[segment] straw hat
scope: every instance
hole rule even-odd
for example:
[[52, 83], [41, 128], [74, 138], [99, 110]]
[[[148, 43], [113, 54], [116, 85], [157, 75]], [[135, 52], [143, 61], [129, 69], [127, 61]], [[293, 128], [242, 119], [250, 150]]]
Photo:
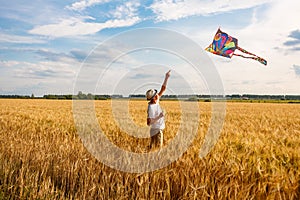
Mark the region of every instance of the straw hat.
[[155, 89], [150, 89], [146, 92], [146, 96], [147, 100], [152, 100], [155, 95], [157, 94], [157, 90]]

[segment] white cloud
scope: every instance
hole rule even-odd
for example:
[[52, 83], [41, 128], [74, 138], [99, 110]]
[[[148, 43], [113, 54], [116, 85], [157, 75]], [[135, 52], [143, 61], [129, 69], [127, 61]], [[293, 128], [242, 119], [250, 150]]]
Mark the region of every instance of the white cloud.
[[0, 43], [9, 43], [26, 44], [33, 44], [33, 43], [37, 44], [46, 43], [46, 41], [41, 39], [37, 39], [32, 37], [23, 36], [15, 35], [9, 35], [4, 33], [0, 33]]
[[137, 16], [137, 12], [140, 5], [139, 1], [128, 1], [130, 2], [126, 2], [122, 5], [118, 6], [115, 10], [111, 12], [112, 16], [118, 19], [121, 19], [135, 17]]
[[12, 67], [19, 64], [19, 62], [17, 61], [1, 61], [0, 63], [0, 67]]
[[21, 61], [1, 61], [0, 65], [4, 66], [9, 67], [14, 71], [14, 76], [18, 78], [39, 78], [39, 79], [55, 77], [56, 78], [65, 77], [63, 78], [70, 77], [74, 77], [77, 71], [76, 66], [80, 66], [80, 63], [78, 63], [73, 59], [67, 58], [63, 58], [58, 61], [42, 61], [37, 63], [33, 63]]
[[242, 9], [250, 8], [267, 3], [273, 0], [254, 0], [250, 1], [230, 0], [232, 1], [216, 0], [213, 1], [209, 0], [156, 0], [150, 7], [155, 14], [157, 15], [156, 19], [159, 21], [177, 20], [183, 18], [196, 15], [207, 15], [219, 13], [223, 12], [227, 12], [235, 10]]
[[30, 34], [45, 35], [45, 36], [56, 37], [65, 37], [72, 36], [87, 35], [96, 33], [102, 30], [107, 28], [126, 27], [131, 26], [135, 24], [140, 21], [140, 17], [131, 17], [133, 18], [123, 19], [114, 19], [101, 23], [84, 22], [84, 20], [83, 19], [75, 18], [65, 19], [56, 24], [52, 24], [44, 25], [36, 27], [29, 31]]
[[[6, 94], [29, 94], [33, 93], [36, 95], [41, 96], [45, 94], [53, 93], [58, 94], [65, 94], [72, 93], [73, 87], [73, 83], [80, 65], [80, 63], [74, 59], [66, 57], [62, 57], [62, 58], [56, 61], [43, 61], [37, 62], [15, 61], [4, 61], [0, 62], [0, 74], [2, 75], [0, 81], [0, 87], [1, 93]], [[5, 68], [1, 68], [4, 64]]]
[[70, 6], [68, 6], [65, 8], [76, 11], [80, 11], [84, 10], [89, 7], [97, 4], [107, 3], [111, 1], [112, 0], [80, 0], [82, 1], [78, 1], [74, 3]]
[[[30, 33], [37, 34], [46, 35], [54, 37], [74, 36], [83, 35], [93, 34], [107, 28], [126, 27], [131, 26], [137, 23], [141, 20], [137, 14], [140, 4], [138, 0], [124, 2], [123, 4], [119, 5], [113, 10], [106, 12], [110, 15], [110, 19], [104, 22], [86, 22], [85, 19], [96, 20], [94, 17], [86, 16], [82, 16], [79, 18], [73, 18], [61, 20], [60, 23], [46, 25], [34, 28]], [[110, 2], [110, 0], [83, 0], [74, 3], [66, 8], [76, 11], [80, 11], [94, 5], [106, 3]], [[59, 29], [61, 31], [55, 31]]]

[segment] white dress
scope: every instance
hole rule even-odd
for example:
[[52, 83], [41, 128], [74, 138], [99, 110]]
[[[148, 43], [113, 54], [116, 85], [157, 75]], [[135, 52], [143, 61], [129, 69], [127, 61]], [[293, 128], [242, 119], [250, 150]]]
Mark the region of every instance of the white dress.
[[[159, 102], [158, 100], [156, 104], [148, 104], [148, 109], [147, 114], [148, 112], [148, 118], [155, 118], [159, 116], [162, 111], [162, 110], [159, 104]], [[151, 131], [150, 132], [150, 133], [154, 131], [155, 132], [154, 130], [163, 130], [165, 128], [165, 124], [164, 117], [162, 117], [155, 122], [156, 123], [151, 124], [151, 129], [155, 129]]]

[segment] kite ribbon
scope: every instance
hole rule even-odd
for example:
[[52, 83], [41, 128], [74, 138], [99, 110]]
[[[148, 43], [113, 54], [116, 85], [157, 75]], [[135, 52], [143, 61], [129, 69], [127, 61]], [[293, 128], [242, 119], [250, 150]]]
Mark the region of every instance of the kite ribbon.
[[245, 50], [240, 47], [237, 46], [237, 49], [246, 54], [252, 55], [250, 56], [246, 56], [239, 54], [232, 54], [238, 56], [245, 58], [248, 58], [256, 60], [265, 65], [267, 65], [267, 61], [264, 59], [260, 57], [259, 57], [256, 55]]

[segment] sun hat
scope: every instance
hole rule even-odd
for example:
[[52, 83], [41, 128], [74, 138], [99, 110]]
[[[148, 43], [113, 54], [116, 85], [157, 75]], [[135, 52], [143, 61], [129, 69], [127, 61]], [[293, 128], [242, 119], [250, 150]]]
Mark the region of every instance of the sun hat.
[[155, 95], [157, 94], [157, 90], [155, 89], [150, 89], [146, 92], [146, 96], [147, 100], [152, 100]]

